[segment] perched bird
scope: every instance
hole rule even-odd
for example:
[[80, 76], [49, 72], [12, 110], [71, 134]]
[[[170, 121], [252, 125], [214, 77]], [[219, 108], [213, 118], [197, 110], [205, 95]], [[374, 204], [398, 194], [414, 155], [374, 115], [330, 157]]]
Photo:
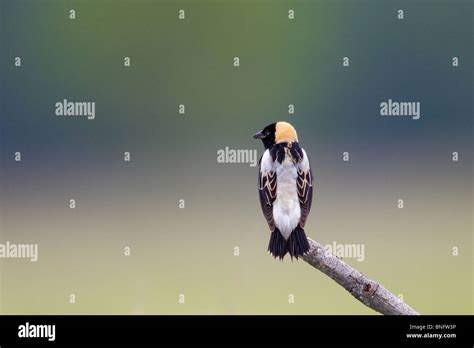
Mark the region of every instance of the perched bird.
[[267, 126], [261, 131], [254, 135], [254, 138], [262, 140], [265, 150], [259, 162], [258, 185], [259, 196], [262, 210], [271, 231], [271, 235], [268, 247], [269, 253], [282, 261], [287, 252], [292, 259], [304, 255], [309, 249], [309, 244], [304, 229], [305, 223], [311, 208], [313, 188], [313, 178], [309, 160], [304, 149], [300, 148], [296, 131], [292, 125], [286, 122], [276, 122]]

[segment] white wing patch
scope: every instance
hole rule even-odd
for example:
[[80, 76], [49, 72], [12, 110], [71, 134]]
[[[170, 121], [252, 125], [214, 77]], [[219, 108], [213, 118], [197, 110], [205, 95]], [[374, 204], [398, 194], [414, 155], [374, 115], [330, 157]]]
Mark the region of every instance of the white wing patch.
[[302, 149], [303, 154], [303, 158], [302, 159], [298, 164], [298, 169], [307, 172], [310, 168], [310, 166], [308, 158], [304, 149]]
[[268, 173], [273, 171], [274, 164], [269, 150], [267, 149], [262, 156], [260, 168], [262, 175], [267, 175]]

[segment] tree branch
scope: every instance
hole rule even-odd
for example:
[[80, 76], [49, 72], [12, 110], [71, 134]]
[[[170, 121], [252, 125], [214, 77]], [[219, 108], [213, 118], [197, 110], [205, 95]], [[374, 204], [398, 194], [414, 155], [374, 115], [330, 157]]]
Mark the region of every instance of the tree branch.
[[358, 300], [367, 306], [382, 314], [395, 315], [416, 315], [420, 314], [406, 304], [380, 284], [368, 278], [350, 266], [323, 247], [321, 244], [308, 238], [310, 246], [309, 252], [302, 257], [306, 262], [334, 280], [352, 294]]

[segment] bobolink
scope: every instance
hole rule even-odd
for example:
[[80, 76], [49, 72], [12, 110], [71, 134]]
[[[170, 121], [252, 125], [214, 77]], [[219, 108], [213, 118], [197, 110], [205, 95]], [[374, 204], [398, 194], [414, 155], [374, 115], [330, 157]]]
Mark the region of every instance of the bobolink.
[[286, 122], [277, 122], [267, 126], [261, 131], [254, 135], [254, 138], [262, 140], [265, 150], [259, 162], [258, 187], [260, 201], [262, 210], [271, 231], [271, 235], [268, 247], [268, 252], [276, 258], [283, 259], [287, 252], [293, 257], [297, 258], [305, 254], [310, 248], [304, 229], [305, 223], [311, 208], [313, 188], [313, 178], [309, 160], [304, 149], [299, 145], [296, 131], [292, 125]]

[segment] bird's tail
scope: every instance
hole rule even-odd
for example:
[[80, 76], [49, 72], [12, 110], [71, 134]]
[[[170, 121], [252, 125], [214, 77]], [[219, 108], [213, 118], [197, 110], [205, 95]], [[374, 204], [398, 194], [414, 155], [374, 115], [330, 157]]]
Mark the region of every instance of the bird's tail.
[[301, 228], [299, 224], [292, 232], [289, 237], [287, 241], [287, 249], [290, 255], [291, 259], [294, 257], [297, 259], [301, 256], [308, 252], [310, 248], [309, 243], [303, 228]]
[[274, 258], [278, 257], [281, 261], [288, 252], [292, 260], [294, 256], [297, 260], [301, 256], [308, 252], [310, 248], [308, 241], [303, 228], [302, 229], [299, 224], [292, 232], [287, 241], [282, 235], [278, 228], [275, 228], [271, 235], [268, 247], [268, 251]]
[[275, 258], [277, 258], [278, 257], [282, 261], [284, 257], [288, 251], [287, 246], [287, 242], [282, 235], [278, 228], [275, 228], [271, 235], [269, 243], [268, 248], [269, 253]]

